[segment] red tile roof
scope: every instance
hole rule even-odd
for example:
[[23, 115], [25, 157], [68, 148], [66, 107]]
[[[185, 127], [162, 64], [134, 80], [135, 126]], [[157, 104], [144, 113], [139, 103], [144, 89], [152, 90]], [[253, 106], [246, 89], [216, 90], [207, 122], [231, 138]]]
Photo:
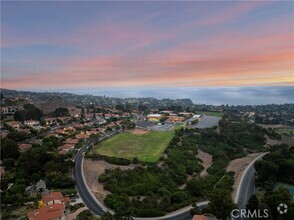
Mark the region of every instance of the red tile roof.
[[29, 220], [46, 220], [59, 219], [63, 216], [65, 216], [64, 212], [65, 208], [65, 205], [63, 204], [55, 204], [51, 205], [48, 205], [37, 210], [27, 213], [27, 216]]
[[76, 144], [64, 144], [64, 145], [57, 148], [60, 150], [69, 150], [75, 147], [73, 146]]
[[191, 220], [209, 220], [209, 217], [202, 215], [194, 215], [193, 219]]
[[63, 199], [63, 196], [61, 192], [51, 192], [43, 196], [42, 197], [42, 201], [46, 204], [54, 200], [60, 200], [62, 203]]
[[19, 148], [20, 151], [26, 151], [32, 147], [32, 145], [30, 144], [20, 144], [18, 148]]
[[69, 144], [76, 144], [80, 141], [77, 139], [67, 138], [64, 143]]

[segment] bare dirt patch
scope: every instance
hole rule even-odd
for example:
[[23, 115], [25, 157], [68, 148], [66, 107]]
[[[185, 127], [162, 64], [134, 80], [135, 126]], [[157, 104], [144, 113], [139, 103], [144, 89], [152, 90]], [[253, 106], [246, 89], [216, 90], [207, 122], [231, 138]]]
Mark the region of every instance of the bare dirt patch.
[[284, 144], [293, 145], [294, 141], [293, 138], [283, 135], [282, 134], [282, 139], [280, 140], [276, 140], [270, 139], [266, 134], [266, 142], [267, 146], [276, 145]]
[[201, 171], [200, 176], [200, 177], [204, 177], [208, 175], [207, 170], [212, 164], [212, 155], [203, 151], [202, 152], [199, 148], [197, 158], [201, 159], [202, 161], [202, 166], [205, 168]]
[[84, 159], [83, 168], [86, 181], [87, 184], [93, 193], [100, 202], [105, 205], [104, 203], [104, 199], [105, 199], [107, 195], [111, 193], [103, 188], [103, 184], [98, 181], [98, 177], [102, 174], [103, 174], [105, 169], [114, 169], [118, 167], [123, 170], [128, 169], [132, 169], [136, 167], [138, 165], [133, 165], [133, 164], [126, 166], [114, 165], [102, 160], [100, 161], [94, 161], [90, 159]]
[[263, 153], [254, 153], [252, 154], [248, 154], [246, 157], [240, 158], [230, 161], [229, 165], [226, 168], [227, 172], [231, 172], [229, 171], [235, 172], [235, 176], [234, 180], [232, 196], [233, 200], [235, 199], [237, 189], [243, 174], [247, 166], [256, 158]]
[[150, 132], [142, 129], [134, 129], [133, 131], [132, 129], [132, 134], [139, 135], [146, 134]]

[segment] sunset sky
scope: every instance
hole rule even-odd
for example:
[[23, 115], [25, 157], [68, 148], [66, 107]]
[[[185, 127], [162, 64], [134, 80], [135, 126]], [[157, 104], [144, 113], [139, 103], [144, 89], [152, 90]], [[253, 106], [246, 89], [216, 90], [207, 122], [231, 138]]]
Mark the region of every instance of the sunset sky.
[[[115, 96], [158, 96], [157, 90], [169, 97], [178, 98], [179, 94], [187, 94], [187, 97], [210, 91], [218, 92], [236, 92], [241, 95], [251, 91], [267, 91], [271, 96], [265, 94], [259, 101], [272, 97], [274, 101], [268, 100], [267, 102], [286, 102], [293, 102], [287, 91], [293, 92], [294, 76], [294, 2], [259, 1], [173, 2], [99, 2], [95, 1], [81, 2], [58, 1], [60, 2], [2, 2], [1, 13], [1, 88], [37, 91], [68, 91], [78, 93], [92, 92], [96, 95], [100, 92]], [[191, 98], [197, 102], [204, 101]]]

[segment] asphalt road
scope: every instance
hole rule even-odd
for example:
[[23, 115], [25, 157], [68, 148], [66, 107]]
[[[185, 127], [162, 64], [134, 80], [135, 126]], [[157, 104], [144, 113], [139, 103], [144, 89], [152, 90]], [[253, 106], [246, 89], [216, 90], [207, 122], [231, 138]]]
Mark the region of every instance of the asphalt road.
[[[248, 165], [243, 175], [238, 188], [237, 190], [237, 194], [235, 199], [235, 203], [238, 205], [238, 209], [241, 210], [242, 209], [246, 209], [246, 205], [251, 196], [255, 193], [255, 178], [256, 178], [255, 174], [256, 172], [254, 166], [255, 161], [262, 159], [262, 158], [266, 153], [263, 154], [259, 156], [253, 161]], [[238, 218], [241, 219], [243, 218]]]
[[[90, 211], [94, 214], [100, 216], [106, 212], [106, 208], [100, 203], [90, 191], [90, 190], [86, 184], [82, 171], [83, 167], [83, 160], [84, 154], [87, 150], [90, 147], [91, 143], [86, 143], [80, 150], [75, 157], [74, 178], [76, 182], [76, 187], [79, 194], [81, 198]], [[238, 189], [235, 202], [238, 205], [239, 209], [245, 208], [246, 204], [250, 197], [254, 194], [255, 172], [254, 165], [253, 167], [255, 161], [262, 158], [263, 154], [257, 158], [250, 164], [249, 164], [244, 173], [239, 186]], [[165, 216], [152, 218], [133, 218], [136, 220], [170, 220], [191, 219], [190, 211], [191, 207], [187, 207]], [[205, 207], [208, 203], [208, 201], [204, 201], [197, 204], [200, 208]], [[99, 139], [100, 141], [112, 135], [105, 136]]]
[[[103, 206], [95, 197], [90, 191], [90, 190], [87, 186], [84, 178], [83, 175], [82, 168], [83, 170], [83, 160], [84, 154], [87, 150], [90, 147], [91, 143], [86, 143], [80, 150], [76, 155], [75, 160], [74, 174], [74, 178], [76, 183], [76, 188], [81, 198], [90, 211], [94, 214], [100, 216], [104, 214], [105, 214], [106, 210]], [[182, 209], [164, 216], [151, 218], [133, 218], [136, 220], [185, 220], [192, 219], [192, 216], [190, 214], [190, 209], [193, 207], [187, 207]], [[208, 203], [208, 201], [203, 201], [205, 202], [201, 202], [197, 203], [198, 207], [200, 208], [205, 207]], [[112, 135], [109, 135], [109, 136], [105, 136], [99, 139], [100, 141], [110, 136]]]
[[244, 178], [242, 182], [240, 184], [240, 194], [237, 203], [239, 209], [243, 209], [246, 208], [246, 205], [251, 196], [254, 194], [255, 176], [255, 170], [253, 165], [251, 165], [248, 169], [246, 173], [244, 173]]
[[76, 188], [81, 198], [85, 204], [93, 214], [98, 215], [100, 216], [104, 214], [105, 212], [101, 207], [97, 205], [97, 203], [88, 190], [88, 189], [84, 180], [82, 172], [83, 167], [82, 165], [84, 153], [85, 153], [90, 144], [88, 143], [83, 146], [77, 154], [75, 158], [74, 177], [76, 184]]

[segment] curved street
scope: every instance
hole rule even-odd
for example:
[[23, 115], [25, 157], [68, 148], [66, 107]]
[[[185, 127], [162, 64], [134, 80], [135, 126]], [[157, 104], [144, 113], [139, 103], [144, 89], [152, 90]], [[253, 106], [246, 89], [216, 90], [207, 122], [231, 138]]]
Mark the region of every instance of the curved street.
[[[100, 216], [111, 210], [109, 210], [100, 203], [93, 194], [90, 190], [84, 178], [83, 169], [83, 162], [84, 154], [93, 143], [86, 143], [79, 151], [76, 155], [75, 159], [74, 174], [74, 178], [76, 183], [76, 187], [79, 194], [81, 198], [90, 211], [94, 214]], [[183, 219], [191, 217], [190, 212], [190, 208], [191, 210], [192, 206], [189, 206], [179, 210], [160, 217], [146, 218], [135, 218], [133, 219], [140, 220], [174, 220]], [[198, 202], [197, 205], [199, 207], [203, 207], [207, 205], [209, 201]], [[100, 138], [97, 140], [100, 141], [113, 135], [114, 133], [111, 134]]]
[[[84, 154], [93, 143], [88, 142], [82, 147], [75, 157], [74, 178], [76, 182], [76, 187], [79, 194], [81, 198], [90, 211], [94, 214], [100, 216], [104, 214], [108, 211], [112, 213], [113, 212], [102, 205], [96, 198], [88, 187], [84, 177], [83, 170], [83, 162]], [[237, 204], [239, 209], [245, 208], [247, 202], [251, 196], [254, 192], [255, 170], [253, 165], [255, 161], [262, 158], [266, 153], [264, 153], [258, 157], [252, 162], [248, 165], [243, 175], [237, 190], [237, 194], [235, 199], [235, 203]], [[145, 218], [133, 218], [139, 220], [170, 220], [185, 219], [191, 217], [190, 212], [191, 206], [189, 206], [174, 212], [161, 217]], [[208, 201], [196, 203], [198, 207], [202, 207], [206, 206], [210, 202]], [[112, 133], [112, 134], [98, 138], [97, 142], [102, 140], [111, 136], [116, 133]]]

